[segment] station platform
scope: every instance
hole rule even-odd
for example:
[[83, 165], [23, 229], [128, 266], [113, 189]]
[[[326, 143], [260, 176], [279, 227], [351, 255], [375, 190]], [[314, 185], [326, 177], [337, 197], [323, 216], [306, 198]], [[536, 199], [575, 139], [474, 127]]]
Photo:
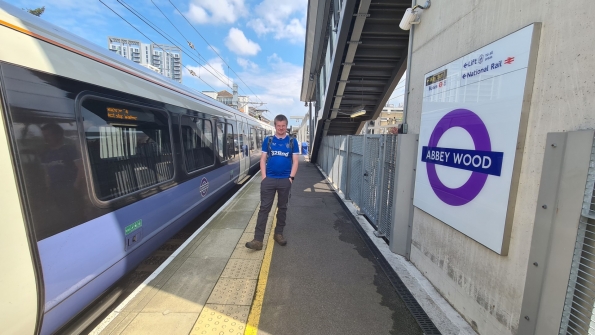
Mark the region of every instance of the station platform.
[[[253, 178], [197, 231], [163, 264], [97, 327], [91, 334], [344, 334], [473, 334], [466, 322], [423, 281], [423, 276], [411, 272], [415, 267], [404, 265], [402, 258], [386, 259], [386, 243], [380, 239], [373, 241], [370, 227], [353, 215], [352, 211], [326, 181], [317, 166], [301, 160], [290, 198], [284, 235], [288, 241], [287, 246], [280, 246], [273, 241], [270, 231], [275, 222], [275, 203], [269, 216], [263, 251], [255, 251], [244, 247], [253, 237], [260, 196], [260, 172]], [[397, 271], [405, 271], [405, 281], [401, 280]]]

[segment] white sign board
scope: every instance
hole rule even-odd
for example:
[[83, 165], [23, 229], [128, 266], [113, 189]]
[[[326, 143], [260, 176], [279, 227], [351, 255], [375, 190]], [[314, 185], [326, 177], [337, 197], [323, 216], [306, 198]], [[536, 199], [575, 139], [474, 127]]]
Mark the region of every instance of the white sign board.
[[425, 77], [417, 164], [414, 205], [499, 254], [508, 252], [503, 247], [505, 240], [508, 207], [527, 76], [535, 25], [530, 25], [429, 73]]

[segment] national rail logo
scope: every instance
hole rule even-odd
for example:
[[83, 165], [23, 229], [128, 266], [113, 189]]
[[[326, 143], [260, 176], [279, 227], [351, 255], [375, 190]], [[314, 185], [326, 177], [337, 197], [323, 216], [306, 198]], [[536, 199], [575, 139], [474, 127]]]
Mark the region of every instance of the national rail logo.
[[[421, 160], [426, 163], [426, 169], [430, 185], [437, 197], [445, 203], [451, 206], [461, 206], [467, 204], [477, 197], [483, 188], [489, 175], [500, 176], [502, 169], [503, 152], [492, 151], [489, 133], [484, 123], [478, 115], [467, 109], [455, 109], [442, 117], [436, 125], [430, 137], [428, 145], [422, 147], [422, 155]], [[473, 141], [475, 150], [438, 147], [439, 141], [446, 131], [454, 127], [460, 127], [468, 133]], [[442, 165], [457, 169], [472, 171], [471, 177], [459, 188], [451, 188], [445, 185], [438, 176], [435, 165]]]
[[206, 196], [207, 192], [208, 192], [209, 184], [208, 180], [204, 177], [203, 177], [200, 184], [200, 193], [202, 197]]

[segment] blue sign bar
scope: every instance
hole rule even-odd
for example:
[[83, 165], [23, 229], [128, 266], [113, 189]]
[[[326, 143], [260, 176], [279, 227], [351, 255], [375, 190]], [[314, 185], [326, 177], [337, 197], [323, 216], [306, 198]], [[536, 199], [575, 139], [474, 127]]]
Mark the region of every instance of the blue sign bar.
[[500, 176], [502, 168], [503, 152], [482, 151], [447, 148], [422, 146], [422, 159], [423, 162], [446, 166], [459, 169], [482, 173], [490, 175]]

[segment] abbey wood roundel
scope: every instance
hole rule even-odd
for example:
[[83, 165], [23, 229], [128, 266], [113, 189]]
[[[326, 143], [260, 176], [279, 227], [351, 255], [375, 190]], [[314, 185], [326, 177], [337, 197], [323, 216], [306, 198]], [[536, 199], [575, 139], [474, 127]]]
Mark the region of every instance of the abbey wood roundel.
[[[481, 192], [489, 175], [500, 176], [502, 168], [503, 152], [492, 151], [490, 137], [486, 126], [478, 115], [467, 109], [456, 109], [444, 115], [436, 125], [430, 137], [428, 145], [422, 147], [421, 161], [426, 163], [426, 169], [429, 182], [432, 189], [438, 198], [445, 203], [452, 206], [460, 206], [469, 203]], [[440, 139], [445, 132], [454, 127], [460, 127], [468, 133], [473, 141], [474, 150], [438, 147]], [[472, 171], [471, 177], [459, 188], [451, 188], [443, 184], [436, 171], [436, 164], [464, 170]]]

